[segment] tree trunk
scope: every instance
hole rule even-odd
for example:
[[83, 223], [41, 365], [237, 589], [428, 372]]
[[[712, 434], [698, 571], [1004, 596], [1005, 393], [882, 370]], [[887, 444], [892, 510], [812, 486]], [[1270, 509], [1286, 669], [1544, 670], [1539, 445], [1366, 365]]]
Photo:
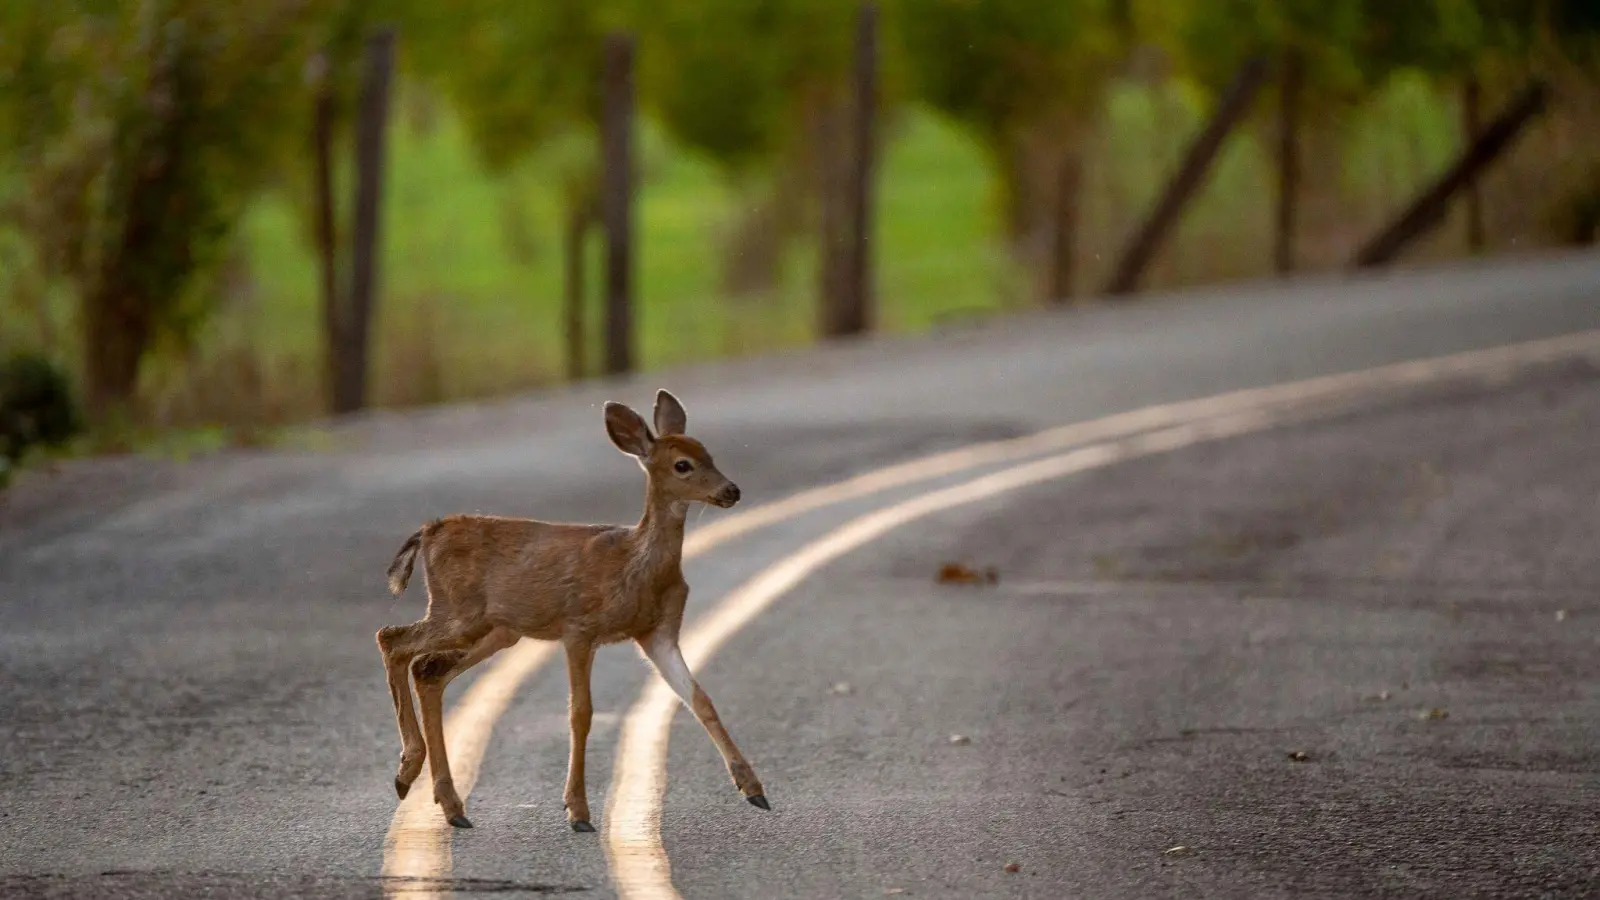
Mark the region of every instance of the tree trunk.
[[1285, 277], [1294, 270], [1297, 214], [1300, 174], [1299, 145], [1299, 108], [1302, 78], [1301, 60], [1295, 51], [1287, 51], [1283, 58], [1279, 84], [1278, 159], [1279, 169], [1274, 261], [1276, 272]]
[[568, 381], [580, 381], [587, 373], [585, 333], [585, 246], [592, 219], [592, 211], [588, 202], [577, 202], [568, 210], [563, 235], [563, 289], [565, 354]]
[[849, 283], [850, 247], [845, 165], [848, 161], [844, 148], [843, 109], [829, 97], [817, 108], [815, 125], [816, 143], [819, 243], [819, 332], [824, 338], [846, 333], [843, 323], [849, 321]]
[[348, 344], [348, 320], [339, 290], [336, 215], [333, 176], [333, 150], [336, 109], [332, 81], [328, 68], [328, 54], [319, 53], [314, 64], [318, 68], [313, 118], [314, 200], [315, 236], [320, 266], [324, 353], [324, 390], [329, 410], [338, 407], [338, 351]]
[[607, 375], [625, 374], [633, 370], [633, 305], [632, 301], [633, 219], [634, 40], [630, 34], [614, 34], [608, 37], [605, 47], [602, 146], [603, 165], [602, 210], [606, 239], [605, 283], [604, 368]]
[[212, 211], [195, 183], [204, 175], [198, 171], [184, 127], [190, 123], [188, 105], [198, 86], [181, 30], [155, 46], [151, 77], [142, 100], [148, 117], [133, 112], [116, 123], [118, 134], [106, 186], [105, 241], [83, 301], [87, 400], [92, 413], [97, 419], [128, 407], [135, 397], [142, 358], [155, 334], [159, 318], [194, 274], [196, 235]]
[[872, 182], [874, 169], [877, 65], [877, 6], [869, 1], [859, 10], [856, 36], [850, 167], [847, 189], [849, 198], [848, 263], [841, 316], [830, 323], [835, 334], [846, 335], [861, 333], [872, 326], [872, 274], [870, 243], [873, 228], [872, 205]]
[[89, 410], [98, 419], [128, 406], [136, 390], [142, 359], [152, 334], [152, 324], [144, 300], [132, 295], [114, 280], [104, 279], [85, 296], [86, 392]]
[[1013, 134], [1002, 138], [993, 151], [996, 173], [999, 182], [1001, 223], [1012, 242], [1020, 246], [1036, 226], [1034, 203], [1030, 201], [1037, 186], [1032, 176], [1034, 168], [1027, 142], [1018, 135]]
[[1065, 304], [1074, 294], [1075, 257], [1074, 244], [1077, 234], [1078, 212], [1081, 199], [1082, 161], [1076, 149], [1068, 149], [1062, 155], [1057, 178], [1054, 212], [1053, 243], [1048, 294], [1047, 301], [1057, 304]]
[[[1478, 255], [1485, 250], [1486, 238], [1481, 186], [1476, 180], [1465, 186], [1466, 238], [1469, 254]], [[1464, 140], [1463, 145], [1469, 146], [1479, 138], [1482, 132], [1481, 111], [1482, 92], [1481, 83], [1476, 75], [1469, 75], [1463, 87], [1463, 102], [1462, 107]]]
[[357, 187], [352, 234], [352, 280], [349, 301], [350, 322], [345, 337], [347, 343], [337, 349], [340, 373], [335, 392], [335, 413], [344, 413], [362, 409], [367, 403], [367, 378], [371, 322], [376, 296], [380, 214], [385, 162], [386, 130], [396, 34], [392, 28], [379, 28], [367, 38], [366, 61], [357, 132]]

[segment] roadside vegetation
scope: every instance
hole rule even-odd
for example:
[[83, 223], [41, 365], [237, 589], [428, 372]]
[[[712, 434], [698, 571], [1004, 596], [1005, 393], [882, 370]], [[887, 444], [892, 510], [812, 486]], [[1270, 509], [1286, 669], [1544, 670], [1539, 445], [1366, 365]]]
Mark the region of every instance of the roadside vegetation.
[[[0, 334], [0, 357], [39, 376], [68, 426], [27, 444], [122, 450], [186, 429], [196, 446], [268, 440], [273, 427], [315, 420], [329, 411], [311, 147], [315, 85], [331, 86], [342, 224], [364, 35], [377, 23], [397, 27], [399, 55], [389, 134], [368, 394], [372, 406], [395, 407], [505, 394], [592, 373], [600, 353], [597, 102], [602, 39], [615, 28], [638, 35], [637, 358], [642, 369], [812, 343], [834, 268], [832, 222], [857, 3], [841, 0], [596, 0], [592, 2], [283, 0], [230, 5], [199, 0], [64, 0], [0, 6]], [[1533, 77], [1551, 83], [1552, 107], [1479, 183], [1471, 215], [1463, 202], [1406, 259], [1429, 260], [1592, 242], [1600, 222], [1600, 104], [1593, 41], [1600, 15], [1582, 0], [1352, 0], [1068, 0], [885, 0], [883, 7], [880, 140], [872, 266], [880, 331], [922, 331], [956, 319], [1099, 296], [1113, 264], [1245, 59], [1255, 53], [1298, 65], [1294, 270], [1335, 270], [1466, 148], [1475, 116], [1486, 121]], [[1232, 135], [1142, 284], [1155, 290], [1274, 274], [1281, 138], [1276, 81]], [[573, 365], [564, 303], [583, 296], [584, 353]]]

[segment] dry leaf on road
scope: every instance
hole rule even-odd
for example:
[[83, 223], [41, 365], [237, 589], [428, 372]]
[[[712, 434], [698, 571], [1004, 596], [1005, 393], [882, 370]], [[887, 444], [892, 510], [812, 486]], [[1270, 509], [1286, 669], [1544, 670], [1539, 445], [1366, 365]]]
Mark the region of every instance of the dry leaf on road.
[[992, 585], [998, 583], [998, 573], [994, 567], [989, 567], [981, 572], [959, 562], [946, 562], [939, 570], [936, 577], [936, 582], [943, 584], [987, 584]]

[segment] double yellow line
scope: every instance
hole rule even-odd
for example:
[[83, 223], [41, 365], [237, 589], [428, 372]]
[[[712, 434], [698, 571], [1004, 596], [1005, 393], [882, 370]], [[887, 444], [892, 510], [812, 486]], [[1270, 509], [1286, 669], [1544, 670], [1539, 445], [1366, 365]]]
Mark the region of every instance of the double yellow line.
[[[1157, 406], [1048, 430], [1021, 438], [983, 443], [880, 469], [720, 519], [685, 538], [684, 558], [694, 558], [736, 538], [820, 508], [975, 469], [1017, 463], [955, 485], [934, 490], [857, 517], [767, 568], [691, 623], [679, 642], [690, 666], [699, 670], [725, 641], [777, 599], [823, 565], [889, 531], [921, 517], [1092, 468], [1249, 432], [1345, 408], [1384, 391], [1398, 392], [1456, 379], [1500, 379], [1523, 368], [1577, 356], [1600, 356], [1599, 330]], [[624, 718], [603, 827], [606, 850], [619, 896], [631, 900], [678, 898], [658, 829], [668, 737], [678, 700], [664, 684], [652, 680]], [[471, 792], [491, 730], [519, 685], [553, 653], [553, 644], [522, 641], [501, 655], [454, 706], [445, 727], [457, 787], [464, 797]], [[415, 791], [396, 809], [386, 841], [384, 875], [408, 881], [408, 896], [448, 893], [451, 832], [424, 791]]]

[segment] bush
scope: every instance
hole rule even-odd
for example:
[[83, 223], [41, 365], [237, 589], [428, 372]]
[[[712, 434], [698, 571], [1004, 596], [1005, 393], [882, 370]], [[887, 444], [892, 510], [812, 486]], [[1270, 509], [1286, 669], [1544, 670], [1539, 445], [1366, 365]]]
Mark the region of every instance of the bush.
[[81, 421], [66, 375], [46, 358], [32, 354], [17, 354], [0, 361], [0, 483], [27, 451], [36, 446], [60, 446], [81, 430]]
[[1571, 184], [1565, 192], [1554, 200], [1549, 208], [1547, 221], [1557, 240], [1568, 246], [1588, 246], [1600, 241], [1600, 160], [1586, 166], [1579, 175], [1571, 179]]

